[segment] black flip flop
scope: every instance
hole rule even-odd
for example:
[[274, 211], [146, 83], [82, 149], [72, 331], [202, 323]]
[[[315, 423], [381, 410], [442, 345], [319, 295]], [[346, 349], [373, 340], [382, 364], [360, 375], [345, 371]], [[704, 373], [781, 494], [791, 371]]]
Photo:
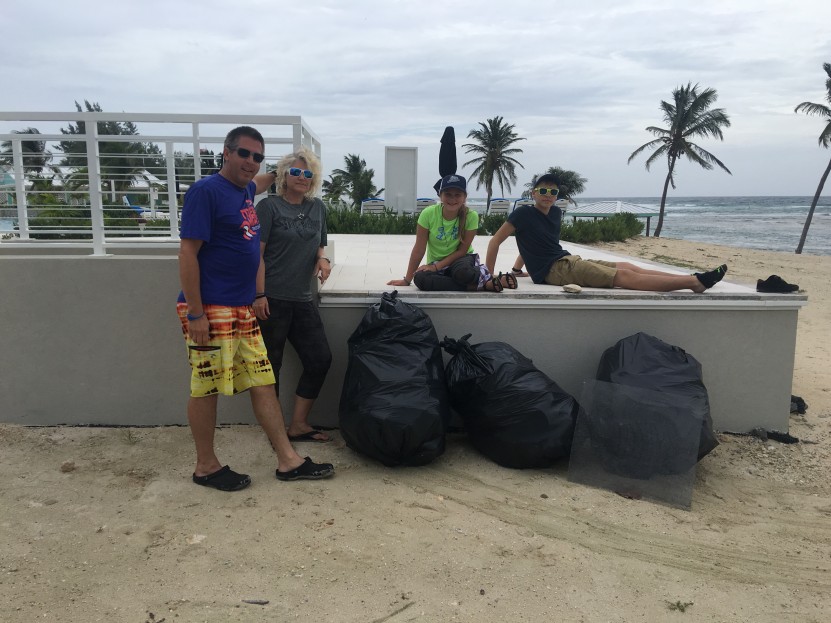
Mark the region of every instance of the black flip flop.
[[[332, 441], [332, 438], [321, 431], [321, 430], [316, 429], [297, 435], [288, 435], [288, 439], [292, 442], [307, 442], [327, 443]], [[324, 435], [324, 438], [315, 437], [317, 435]]]
[[213, 473], [203, 476], [192, 475], [193, 483], [203, 486], [210, 487], [223, 491], [237, 491], [245, 488], [250, 485], [251, 480], [249, 475], [236, 473], [227, 465]]

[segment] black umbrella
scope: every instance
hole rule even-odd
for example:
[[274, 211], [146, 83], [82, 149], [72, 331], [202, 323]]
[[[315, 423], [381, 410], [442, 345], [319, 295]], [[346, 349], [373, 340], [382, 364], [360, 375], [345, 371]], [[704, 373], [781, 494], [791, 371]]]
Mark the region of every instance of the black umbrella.
[[448, 175], [456, 174], [457, 168], [457, 163], [455, 137], [454, 127], [447, 125], [440, 140], [441, 144], [439, 155], [439, 172], [441, 177], [434, 186], [434, 188], [438, 194], [442, 178]]

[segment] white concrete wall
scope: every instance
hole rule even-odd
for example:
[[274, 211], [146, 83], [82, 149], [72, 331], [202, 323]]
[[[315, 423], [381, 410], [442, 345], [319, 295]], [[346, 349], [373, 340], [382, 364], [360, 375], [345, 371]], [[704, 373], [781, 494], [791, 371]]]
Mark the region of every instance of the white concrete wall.
[[[34, 425], [73, 424], [151, 425], [184, 423], [190, 371], [174, 302], [179, 290], [177, 257], [169, 249], [157, 255], [82, 256], [78, 255], [0, 256], [0, 421]], [[642, 330], [687, 350], [702, 363], [716, 428], [743, 432], [757, 427], [787, 431], [798, 307], [782, 308], [763, 300], [755, 307], [724, 308], [700, 306], [681, 300], [671, 308], [663, 298], [653, 303], [622, 298], [618, 305], [612, 292], [599, 301], [550, 300], [536, 295], [526, 300], [471, 294], [433, 298], [411, 291], [408, 295], [431, 316], [439, 336], [458, 338], [470, 331], [473, 342], [499, 340], [512, 344], [566, 390], [579, 397], [583, 380], [594, 377], [601, 352], [621, 338]], [[347, 340], [371, 302], [379, 299], [382, 290], [351, 300], [345, 292], [322, 293], [321, 309], [335, 361], [311, 418], [318, 423], [336, 425], [338, 404], [347, 361]], [[247, 396], [220, 398], [220, 422], [254, 422]], [[288, 348], [281, 381], [284, 410], [289, 410], [299, 371], [296, 355]]]

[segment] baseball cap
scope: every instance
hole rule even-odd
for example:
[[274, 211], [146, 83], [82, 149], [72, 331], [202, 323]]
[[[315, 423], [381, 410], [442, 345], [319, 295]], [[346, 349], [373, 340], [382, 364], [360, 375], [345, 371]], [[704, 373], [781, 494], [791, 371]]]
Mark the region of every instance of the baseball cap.
[[451, 174], [442, 178], [439, 190], [439, 195], [442, 191], [455, 188], [466, 192], [466, 179], [463, 177], [455, 174]]

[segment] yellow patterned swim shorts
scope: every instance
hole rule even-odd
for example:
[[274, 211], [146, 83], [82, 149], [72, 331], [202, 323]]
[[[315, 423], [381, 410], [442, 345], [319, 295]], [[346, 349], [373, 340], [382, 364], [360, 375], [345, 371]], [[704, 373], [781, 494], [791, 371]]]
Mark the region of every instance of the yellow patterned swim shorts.
[[192, 371], [190, 396], [203, 397], [215, 394], [232, 395], [248, 390], [251, 386], [263, 386], [276, 383], [256, 317], [251, 307], [230, 307], [204, 304], [203, 308], [209, 322], [209, 344], [202, 346], [197, 345], [188, 337], [187, 304], [178, 302], [177, 308], [188, 350], [188, 356]]

